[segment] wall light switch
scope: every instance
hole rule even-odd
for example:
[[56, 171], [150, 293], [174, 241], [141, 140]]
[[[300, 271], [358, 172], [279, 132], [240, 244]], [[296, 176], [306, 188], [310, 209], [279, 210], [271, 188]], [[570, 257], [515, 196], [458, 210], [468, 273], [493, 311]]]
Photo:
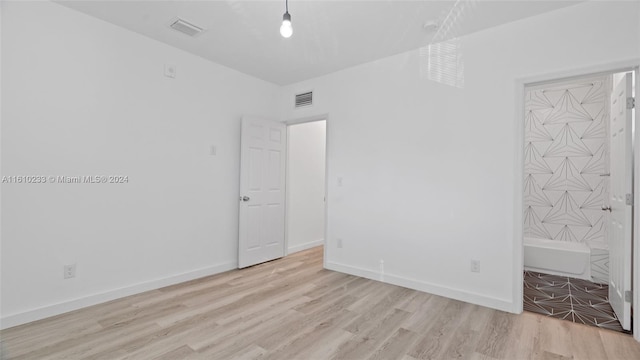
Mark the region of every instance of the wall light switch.
[[474, 272], [479, 273], [480, 271], [480, 261], [478, 260], [471, 260], [470, 268], [471, 272]]
[[338, 187], [342, 187], [343, 185], [343, 177], [337, 177], [337, 185]]
[[175, 78], [176, 76], [176, 70], [177, 70], [175, 65], [167, 64], [165, 64], [164, 75], [167, 77], [171, 78]]
[[63, 271], [64, 271], [63, 276], [64, 279], [67, 279], [74, 278], [76, 274], [76, 264], [68, 264], [70, 265], [65, 265]]
[[211, 145], [210, 148], [210, 154], [211, 156], [215, 156], [217, 153], [217, 149], [215, 145]]

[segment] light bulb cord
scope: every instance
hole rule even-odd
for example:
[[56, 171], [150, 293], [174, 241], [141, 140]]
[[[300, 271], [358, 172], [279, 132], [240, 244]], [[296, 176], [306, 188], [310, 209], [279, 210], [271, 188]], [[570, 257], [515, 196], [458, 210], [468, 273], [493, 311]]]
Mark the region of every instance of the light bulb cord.
[[288, 14], [288, 0], [285, 0], [285, 5], [286, 11]]

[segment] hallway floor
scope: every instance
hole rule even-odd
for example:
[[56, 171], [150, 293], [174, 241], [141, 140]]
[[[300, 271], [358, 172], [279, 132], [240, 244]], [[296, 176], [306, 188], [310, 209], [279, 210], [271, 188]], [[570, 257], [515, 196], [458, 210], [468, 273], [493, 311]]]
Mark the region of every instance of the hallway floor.
[[613, 330], [624, 332], [608, 301], [608, 285], [595, 283], [585, 280], [526, 271], [524, 271], [524, 310], [541, 314], [552, 317]]

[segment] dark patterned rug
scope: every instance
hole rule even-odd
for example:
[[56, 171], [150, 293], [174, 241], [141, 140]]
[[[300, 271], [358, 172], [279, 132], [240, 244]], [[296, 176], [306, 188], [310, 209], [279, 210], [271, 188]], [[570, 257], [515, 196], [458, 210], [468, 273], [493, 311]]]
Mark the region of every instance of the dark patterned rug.
[[585, 280], [525, 271], [524, 276], [524, 310], [566, 320], [618, 331], [625, 332], [622, 328], [608, 301], [608, 285], [595, 283]]

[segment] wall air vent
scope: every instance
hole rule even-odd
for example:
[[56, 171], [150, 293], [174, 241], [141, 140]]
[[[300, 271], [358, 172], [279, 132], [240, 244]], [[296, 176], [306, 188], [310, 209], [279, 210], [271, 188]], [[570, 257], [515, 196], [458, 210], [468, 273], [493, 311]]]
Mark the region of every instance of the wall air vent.
[[205, 31], [205, 29], [190, 23], [182, 19], [178, 18], [172, 22], [169, 26], [173, 29], [187, 35], [191, 37], [195, 37]]
[[295, 108], [298, 108], [312, 105], [313, 103], [313, 92], [311, 91], [309, 92], [303, 93], [295, 95]]

